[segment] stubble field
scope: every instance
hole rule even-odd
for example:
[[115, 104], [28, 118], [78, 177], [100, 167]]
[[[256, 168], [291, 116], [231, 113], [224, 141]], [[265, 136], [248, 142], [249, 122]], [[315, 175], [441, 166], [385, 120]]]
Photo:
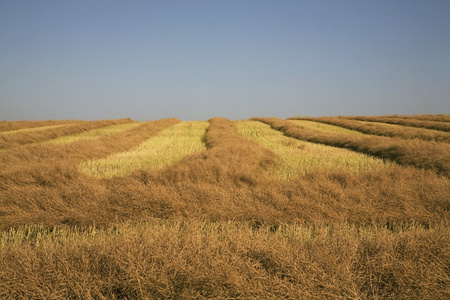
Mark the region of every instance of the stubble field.
[[392, 116], [327, 117], [257, 118], [235, 121], [222, 118], [190, 122], [173, 119], [140, 122], [129, 119], [90, 121], [71, 120], [0, 122], [0, 299], [366, 299], [450, 299], [450, 115]]

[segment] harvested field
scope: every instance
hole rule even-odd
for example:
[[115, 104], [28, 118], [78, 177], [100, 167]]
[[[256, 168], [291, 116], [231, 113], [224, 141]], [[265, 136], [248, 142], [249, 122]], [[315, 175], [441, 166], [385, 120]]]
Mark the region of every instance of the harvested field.
[[[156, 223], [123, 224], [103, 229], [91, 227], [82, 230], [63, 226], [50, 229], [39, 227], [26, 227], [0, 234], [0, 255], [3, 271], [0, 275], [0, 297], [35, 295], [47, 299], [58, 297], [65, 298], [104, 298], [113, 299], [123, 297], [154, 299], [189, 299], [228, 298], [251, 299], [345, 298], [373, 299], [378, 298], [405, 299], [409, 298], [432, 299], [446, 299], [449, 293], [445, 287], [449, 282], [448, 271], [442, 261], [448, 261], [450, 253], [442, 247], [450, 243], [450, 233], [448, 227], [443, 226], [428, 230], [412, 225], [408, 231], [394, 232], [385, 228], [359, 228], [347, 225], [320, 227], [297, 225], [282, 226], [275, 233], [267, 226], [256, 229], [234, 222], [205, 223], [195, 222], [164, 222]], [[18, 262], [18, 264], [2, 264], [6, 262]]]
[[[375, 170], [389, 167], [390, 163], [385, 163], [382, 159], [374, 158], [361, 153], [358, 153], [344, 149], [318, 144], [302, 141], [284, 136], [281, 132], [274, 130], [268, 125], [254, 121], [236, 121], [238, 131], [242, 136], [253, 139], [277, 154], [278, 166], [272, 175], [286, 179], [306, 174], [314, 170], [342, 170], [351, 172], [357, 174], [363, 174]], [[318, 124], [319, 131], [343, 132], [346, 134], [359, 134], [349, 130], [337, 128], [334, 126]], [[301, 121], [292, 121], [301, 124], [307, 124], [308, 127], [316, 128], [315, 122]]]
[[[450, 133], [432, 129], [426, 129], [395, 124], [354, 120], [342, 117], [325, 117], [315, 118], [295, 117], [289, 119], [292, 120], [297, 124], [308, 128], [315, 129], [312, 126], [308, 127], [308, 122], [338, 126], [341, 128], [351, 129], [353, 131], [358, 131], [362, 133], [383, 136], [394, 137], [398, 137], [406, 139], [419, 139], [427, 141], [433, 141], [450, 143]], [[337, 129], [334, 133], [340, 133]]]
[[429, 121], [446, 122], [450, 122], [450, 115], [448, 114], [442, 114], [434, 115], [425, 114], [421, 115], [388, 115], [383, 117], [388, 117], [404, 119], [409, 119], [422, 120]]
[[117, 125], [113, 125], [100, 128], [87, 131], [82, 133], [66, 136], [64, 136], [54, 139], [47, 141], [50, 143], [58, 144], [62, 144], [69, 143], [81, 140], [89, 139], [93, 139], [97, 138], [101, 136], [109, 135], [128, 130], [132, 129], [143, 124], [142, 122], [134, 122], [130, 123]]
[[25, 129], [30, 129], [34, 128], [55, 126], [62, 125], [68, 125], [82, 122], [84, 121], [78, 120], [48, 120], [46, 121], [17, 121], [13, 122], [9, 121], [0, 121], [0, 133], [8, 131], [13, 131]]
[[80, 166], [81, 170], [90, 175], [101, 177], [108, 177], [129, 175], [136, 170], [144, 167], [161, 168], [181, 160], [184, 156], [207, 149], [202, 141], [208, 124], [208, 122], [196, 121], [194, 122], [184, 122], [172, 126], [164, 130], [155, 136], [141, 144], [136, 148], [126, 152], [118, 153], [102, 159], [83, 162]]
[[117, 120], [109, 120], [93, 121], [89, 122], [85, 121], [81, 121], [74, 124], [69, 124], [66, 126], [53, 126], [49, 127], [44, 130], [37, 130], [33, 129], [28, 131], [22, 131], [11, 134], [0, 134], [0, 149], [5, 149], [28, 144], [40, 142], [63, 136], [77, 134], [90, 130], [107, 126], [128, 123], [132, 121], [129, 119], [119, 119]]
[[[450, 263], [450, 180], [448, 174], [448, 143], [358, 134], [333, 126], [324, 126], [309, 122], [264, 118], [242, 121], [214, 118], [207, 121], [183, 122], [175, 118], [137, 123], [128, 119], [83, 122], [45, 130], [7, 135], [16, 138], [3, 141], [4, 148], [0, 155], [0, 298], [9, 299], [374, 299], [446, 299], [450, 297], [448, 267]], [[43, 142], [60, 137], [73, 138], [78, 134], [83, 137], [69, 143], [53, 143]], [[3, 124], [5, 128], [19, 128], [22, 124]]]
[[408, 140], [376, 136], [352, 136], [341, 134], [331, 134], [323, 133], [303, 127], [292, 122], [275, 118], [254, 118], [254, 120], [258, 120], [272, 126], [272, 128], [282, 131], [285, 135], [312, 142], [345, 148], [373, 155], [382, 158], [389, 159], [401, 164], [407, 165], [411, 165], [423, 168], [433, 169], [447, 176], [450, 176], [450, 145], [442, 143], [430, 142], [414, 140]]
[[364, 121], [375, 122], [379, 122], [391, 124], [395, 124], [415, 127], [422, 128], [438, 130], [446, 132], [450, 132], [450, 122], [446, 121], [430, 121], [426, 119], [422, 120], [422, 119], [407, 118], [389, 117], [385, 117], [381, 116], [377, 117], [371, 117], [357, 116], [355, 117], [348, 117], [351, 119]]
[[8, 131], [4, 131], [0, 132], [0, 135], [4, 135], [20, 133], [33, 132], [35, 132], [49, 129], [56, 128], [69, 125], [71, 124], [64, 124], [62, 125], [55, 125], [47, 126], [35, 127], [19, 129]]
[[307, 128], [316, 130], [329, 133], [343, 134], [356, 135], [360, 135], [361, 133], [357, 131], [344, 128], [338, 126], [334, 126], [334, 124], [326, 124], [322, 122], [317, 122], [313, 120], [300, 120], [294, 119], [296, 120], [291, 120], [293, 123], [304, 127]]

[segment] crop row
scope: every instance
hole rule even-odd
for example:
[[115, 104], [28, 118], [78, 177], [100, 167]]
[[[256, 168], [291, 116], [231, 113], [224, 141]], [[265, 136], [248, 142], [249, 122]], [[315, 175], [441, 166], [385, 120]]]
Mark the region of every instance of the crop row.
[[[388, 220], [421, 219], [440, 219], [447, 213], [449, 195], [448, 179], [435, 173], [394, 164], [343, 149], [308, 143], [289, 138], [261, 123], [252, 121], [235, 122], [225, 119], [213, 118], [205, 133], [206, 122], [201, 123], [193, 141], [200, 146], [202, 139], [207, 149], [197, 147], [194, 154], [177, 158], [177, 162], [160, 169], [151, 165], [139, 166], [127, 176], [103, 179], [90, 176], [82, 172], [79, 167], [89, 161], [97, 162], [131, 153], [146, 143], [155, 144], [155, 138], [166, 130], [183, 129], [184, 123], [174, 119], [146, 123], [129, 130], [101, 137], [64, 144], [39, 143], [12, 148], [0, 153], [0, 202], [1, 228], [31, 223], [54, 224], [64, 223], [71, 224], [109, 224], [116, 220], [140, 219], [148, 217], [171, 218], [180, 215], [208, 220], [225, 219], [260, 220], [264, 221], [281, 220], [289, 222], [309, 220], [313, 222], [344, 221], [359, 223], [384, 222]], [[292, 121], [282, 121], [298, 128]], [[339, 135], [339, 137], [356, 138], [350, 135]]]
[[17, 146], [39, 142], [46, 140], [55, 139], [59, 137], [81, 133], [90, 130], [112, 125], [123, 124], [133, 122], [129, 119], [119, 119], [117, 120], [104, 120], [87, 122], [89, 121], [81, 121], [74, 124], [67, 124], [63, 126], [56, 125], [52, 125], [52, 127], [45, 130], [39, 130], [37, 129], [24, 131], [23, 128], [15, 133], [14, 134], [10, 132], [0, 133], [0, 149], [5, 149]]
[[63, 125], [67, 125], [79, 123], [83, 123], [86, 121], [76, 120], [47, 120], [45, 121], [0, 121], [0, 133], [25, 129], [29, 129], [42, 127], [46, 127]]
[[[206, 122], [182, 122], [177, 119], [167, 119], [133, 125], [133, 121], [70, 134], [64, 143], [46, 143], [54, 137], [42, 134], [51, 129], [27, 133], [33, 143], [12, 145], [0, 153], [0, 299], [73, 299], [218, 298], [277, 299], [281, 298], [434, 299], [448, 299], [450, 253], [448, 248], [449, 240], [450, 198], [449, 179], [430, 170], [397, 164], [360, 153], [314, 141], [308, 142], [297, 132], [310, 133], [323, 138], [343, 139], [353, 143], [369, 138], [411, 143], [413, 151], [417, 151], [416, 143], [430, 146], [447, 144], [367, 135], [330, 125], [307, 121], [280, 120], [244, 121], [235, 122], [222, 118], [214, 118]], [[132, 160], [145, 160], [159, 148], [158, 157], [180, 152], [182, 147], [190, 150], [160, 167], [150, 164], [135, 166], [124, 176], [105, 177], [87, 175], [79, 165], [101, 163], [106, 160], [119, 161], [130, 153]], [[293, 127], [299, 136], [292, 139], [275, 121]]]
[[446, 132], [450, 132], [450, 123], [447, 119], [445, 122], [437, 121], [430, 121], [426, 119], [403, 118], [393, 117], [389, 117], [381, 116], [377, 117], [359, 116], [354, 117], [348, 117], [351, 119], [363, 121], [378, 122], [401, 125], [430, 129], [438, 130]]
[[[347, 157], [338, 155], [339, 159], [332, 161], [330, 155], [322, 155], [319, 149], [333, 149], [336, 154], [336, 148], [325, 148], [319, 144], [342, 147], [377, 156], [381, 158], [393, 160], [401, 164], [410, 164], [421, 167], [434, 169], [444, 174], [448, 174], [449, 166], [448, 145], [433, 143], [422, 143], [418, 140], [404, 141], [403, 140], [361, 135], [360, 132], [406, 138], [419, 138], [427, 140], [449, 141], [448, 133], [444, 132], [401, 126], [359, 121], [342, 118], [304, 118], [296, 117], [288, 121], [264, 118], [254, 119], [270, 124], [275, 129], [280, 130], [293, 137], [315, 143], [315, 145], [285, 138], [281, 134], [250, 121], [237, 121], [237, 130], [248, 138], [252, 138], [267, 147], [272, 151], [278, 151], [278, 164], [285, 166], [278, 168], [279, 177], [289, 177], [298, 174], [305, 174], [310, 168], [308, 162], [316, 160], [314, 164], [327, 168], [339, 169], [343, 165], [355, 170], [371, 165], [367, 156], [359, 156], [365, 160], [358, 159], [354, 160], [349, 159], [353, 154]], [[177, 161], [187, 154], [201, 151], [201, 147], [191, 151], [183, 142], [177, 144], [181, 136], [168, 128], [167, 134], [163, 133], [134, 149], [95, 161], [87, 161], [82, 164], [82, 168], [91, 175], [98, 173], [107, 176], [122, 174], [131, 174], [132, 170], [147, 165], [165, 165], [169, 162]], [[142, 126], [143, 122], [132, 122], [128, 119], [89, 122], [77, 125], [56, 125], [16, 130], [16, 134], [0, 133], [4, 149], [24, 144], [46, 140], [51, 143], [59, 144], [70, 143], [81, 140], [93, 139], [128, 131], [138, 126]], [[301, 154], [302, 159], [298, 159], [299, 154], [291, 151], [295, 148], [298, 153], [298, 148], [308, 148], [309, 157], [304, 150]], [[200, 130], [195, 139], [197, 144], [201, 146], [203, 135]], [[150, 153], [159, 147], [160, 155]], [[179, 157], [175, 159], [167, 158], [166, 164], [164, 156]], [[365, 162], [357, 167], [355, 161]], [[203, 132], [207, 126], [206, 122], [200, 123], [204, 125]], [[114, 126], [109, 123], [120, 123]], [[290, 153], [285, 152], [289, 149]]]
[[449, 297], [448, 287], [450, 283], [448, 272], [450, 234], [449, 228], [443, 225], [429, 230], [412, 224], [408, 229], [395, 233], [386, 228], [360, 228], [346, 224], [330, 226], [281, 225], [276, 231], [273, 226], [252, 226], [236, 222], [168, 222], [127, 223], [111, 226], [104, 229], [93, 226], [84, 229], [61, 226], [46, 228], [38, 226], [27, 226], [0, 233], [0, 298], [85, 299], [115, 299], [119, 298], [138, 299], [237, 299], [317, 299], [321, 298], [352, 299], [445, 299]]
[[445, 122], [450, 122], [450, 115], [448, 114], [440, 114], [434, 115], [426, 114], [423, 114], [419, 115], [387, 115], [383, 117], [386, 117], [399, 119], [416, 120], [430, 121]]
[[295, 178], [300, 175], [304, 175], [316, 169], [331, 170], [343, 170], [352, 172], [356, 174], [363, 174], [378, 169], [388, 167], [390, 163], [385, 163], [383, 160], [345, 149], [307, 142], [284, 136], [281, 132], [272, 129], [270, 126], [260, 122], [252, 121], [239, 121], [236, 123], [238, 132], [245, 137], [249, 138], [256, 141], [265, 147], [276, 153], [278, 162], [277, 166], [274, 170], [274, 175], [280, 178]]
[[367, 134], [392, 137], [398, 137], [406, 139], [423, 139], [421, 140], [444, 142], [450, 143], [450, 133], [434, 130], [412, 127], [375, 122], [361, 121], [340, 117], [320, 117], [316, 118], [300, 117], [288, 118], [291, 120], [303, 120], [303, 123], [298, 122], [296, 123], [305, 127], [307, 121], [333, 125], [352, 130], [355, 130]]
[[442, 143], [421, 141], [417, 140], [406, 140], [402, 139], [377, 136], [360, 136], [340, 134], [332, 134], [324, 133], [301, 126], [292, 122], [275, 118], [255, 118], [255, 119], [270, 125], [275, 129], [282, 131], [285, 135], [299, 139], [317, 143], [345, 148], [376, 156], [381, 158], [393, 160], [401, 164], [411, 165], [422, 168], [432, 169], [446, 176], [450, 176], [450, 145]]
[[101, 159], [86, 161], [81, 164], [81, 170], [86, 173], [93, 176], [105, 177], [122, 176], [129, 175], [136, 170], [148, 166], [158, 169], [177, 162], [187, 155], [205, 150], [202, 140], [209, 122], [199, 121], [193, 122], [182, 122], [167, 128], [138, 146], [128, 151], [113, 154], [107, 157]]

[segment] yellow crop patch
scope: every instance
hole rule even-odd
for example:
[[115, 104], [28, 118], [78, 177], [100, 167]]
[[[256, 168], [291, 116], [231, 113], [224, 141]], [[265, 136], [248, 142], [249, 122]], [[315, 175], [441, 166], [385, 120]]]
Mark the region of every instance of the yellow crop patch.
[[203, 142], [203, 138], [209, 123], [205, 121], [193, 121], [191, 122], [181, 122], [162, 131], [155, 136], [142, 143], [137, 147], [129, 151], [120, 153], [114, 154], [102, 159], [86, 161], [80, 165], [81, 170], [90, 175], [100, 177], [109, 177], [130, 175], [134, 171], [141, 168], [150, 167], [159, 169], [179, 161], [187, 155], [205, 150], [206, 148]]
[[33, 132], [44, 131], [44, 130], [56, 128], [70, 125], [72, 124], [64, 124], [60, 125], [54, 125], [48, 126], [36, 127], [21, 129], [8, 131], [0, 132], [0, 135], [6, 135], [20, 133]]
[[317, 130], [323, 132], [339, 134], [360, 135], [364, 134], [358, 131], [348, 129], [333, 125], [326, 124], [318, 122], [311, 121], [305, 120], [289, 120], [289, 121], [301, 126], [305, 127], [305, 128]]
[[276, 153], [278, 157], [278, 166], [271, 175], [286, 179], [300, 175], [303, 175], [311, 171], [319, 169], [334, 170], [346, 170], [358, 174], [377, 169], [386, 167], [391, 163], [363, 154], [344, 149], [318, 144], [302, 141], [284, 136], [281, 132], [273, 129], [268, 125], [257, 121], [236, 121], [237, 130], [242, 136], [253, 139], [262, 145]]
[[132, 129], [142, 124], [142, 122], [132, 122], [132, 123], [113, 125], [95, 129], [84, 132], [77, 134], [59, 137], [48, 141], [48, 143], [59, 144], [65, 144], [75, 142], [81, 140], [94, 139], [102, 136], [109, 135], [113, 134]]

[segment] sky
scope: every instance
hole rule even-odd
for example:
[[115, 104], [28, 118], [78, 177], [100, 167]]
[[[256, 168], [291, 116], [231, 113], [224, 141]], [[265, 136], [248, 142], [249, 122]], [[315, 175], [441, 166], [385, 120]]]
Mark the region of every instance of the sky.
[[191, 0], [142, 0], [86, 0], [0, 0], [0, 120], [15, 120], [80, 119], [87, 120], [129, 118], [142, 121], [173, 117], [183, 120], [207, 120], [213, 117], [225, 117], [233, 120], [262, 117], [412, 114], [450, 114], [450, 1], [446, 0], [329, 0], [292, 1], [286, 0]]

